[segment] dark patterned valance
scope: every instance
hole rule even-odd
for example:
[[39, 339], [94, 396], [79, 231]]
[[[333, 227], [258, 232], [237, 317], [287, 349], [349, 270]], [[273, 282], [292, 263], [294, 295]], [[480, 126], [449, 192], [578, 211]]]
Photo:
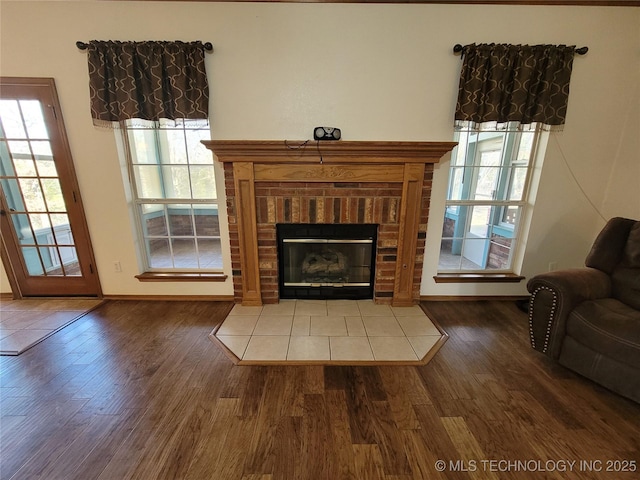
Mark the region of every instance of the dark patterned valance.
[[104, 126], [131, 119], [140, 119], [156, 121], [163, 119], [177, 120], [182, 119], [207, 120], [209, 94], [204, 59], [204, 45], [200, 42], [181, 42], [149, 41], [141, 42], [91, 41], [88, 45], [88, 56], [90, 87], [91, 111], [94, 124]]
[[517, 122], [524, 124], [538, 122], [550, 128], [561, 128], [565, 121], [569, 91], [569, 85], [576, 46], [487, 44], [471, 44], [463, 48], [463, 61], [455, 117], [456, 123], [465, 122], [481, 123], [488, 122], [504, 123], [509, 122]]

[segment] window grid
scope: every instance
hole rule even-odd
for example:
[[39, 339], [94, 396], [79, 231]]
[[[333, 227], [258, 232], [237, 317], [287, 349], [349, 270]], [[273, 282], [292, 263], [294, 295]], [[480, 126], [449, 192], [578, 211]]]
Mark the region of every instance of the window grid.
[[[130, 182], [133, 195], [134, 213], [139, 238], [145, 251], [141, 252], [145, 271], [152, 272], [219, 272], [223, 269], [220, 253], [220, 239], [217, 213], [219, 204], [215, 195], [208, 198], [194, 198], [193, 176], [194, 172], [188, 135], [194, 131], [199, 145], [203, 129], [184, 126], [178, 129], [162, 127], [154, 129], [127, 128], [124, 134], [128, 160]], [[143, 181], [142, 174], [135, 168], [140, 166], [157, 168], [153, 170], [158, 189], [154, 192], [139, 192]], [[146, 136], [153, 135], [152, 154], [145, 148], [136, 149], [138, 145], [133, 135], [136, 130], [143, 131]], [[176, 154], [175, 148], [180, 145], [170, 144], [169, 134], [176, 131], [181, 131], [181, 152]], [[186, 168], [186, 174], [177, 179], [170, 175], [167, 167]], [[205, 182], [205, 190], [215, 193], [215, 176], [213, 172], [204, 180], [211, 179], [210, 184]], [[181, 195], [176, 195], [176, 180], [182, 180], [186, 187]], [[204, 163], [201, 158], [196, 166], [213, 168], [213, 159], [207, 159]], [[202, 227], [196, 220], [197, 216], [210, 217]], [[150, 220], [157, 220], [155, 227], [150, 225]], [[202, 232], [206, 229], [213, 230], [215, 234]], [[167, 130], [171, 131], [167, 136], [162, 132]], [[176, 160], [176, 155], [184, 155]], [[205, 156], [211, 154], [205, 150]], [[137, 134], [138, 139], [144, 135]]]
[[[459, 144], [452, 156], [438, 273], [513, 273], [513, 261], [519, 241], [521, 221], [527, 202], [531, 180], [532, 160], [536, 153], [539, 128], [523, 132], [511, 129], [475, 132], [468, 130], [457, 132]], [[499, 166], [485, 167], [482, 162], [483, 152], [500, 151]], [[483, 141], [490, 146], [484, 150], [480, 147]], [[499, 149], [494, 141], [502, 136]], [[498, 170], [492, 172], [486, 168]]]

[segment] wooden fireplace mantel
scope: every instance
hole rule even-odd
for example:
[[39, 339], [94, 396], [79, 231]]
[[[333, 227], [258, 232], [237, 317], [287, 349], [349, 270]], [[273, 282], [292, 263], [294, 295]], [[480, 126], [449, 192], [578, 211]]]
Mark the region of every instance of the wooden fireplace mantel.
[[242, 305], [262, 305], [258, 249], [255, 183], [260, 181], [291, 182], [400, 182], [403, 186], [400, 208], [397, 263], [392, 306], [408, 306], [413, 304], [413, 281], [417, 239], [419, 231], [422, 185], [426, 163], [436, 163], [455, 146], [456, 142], [397, 142], [365, 141], [279, 141], [216, 140], [202, 142], [222, 163], [232, 163], [236, 201], [236, 211], [240, 248], [240, 263], [242, 274]]

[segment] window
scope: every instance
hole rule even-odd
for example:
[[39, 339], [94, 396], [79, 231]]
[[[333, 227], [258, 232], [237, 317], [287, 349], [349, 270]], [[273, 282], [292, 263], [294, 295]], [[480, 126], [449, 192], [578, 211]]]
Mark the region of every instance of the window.
[[144, 272], [219, 272], [222, 268], [221, 246], [214, 167], [212, 155], [200, 141], [209, 139], [209, 129], [198, 127], [202, 122], [193, 121], [152, 123], [139, 120], [126, 121], [123, 131], [128, 153], [128, 162], [135, 217], [139, 235]]
[[513, 273], [513, 261], [528, 191], [532, 162], [540, 130], [536, 124], [518, 128], [516, 122], [498, 126], [494, 124], [482, 124], [480, 128], [472, 129], [466, 124], [456, 132], [455, 137], [458, 145], [452, 154], [438, 273]]

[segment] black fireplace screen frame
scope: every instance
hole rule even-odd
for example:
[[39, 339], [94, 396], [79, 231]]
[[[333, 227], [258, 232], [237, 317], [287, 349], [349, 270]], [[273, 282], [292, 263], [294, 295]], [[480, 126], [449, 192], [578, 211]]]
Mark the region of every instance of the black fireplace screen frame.
[[[375, 271], [378, 224], [276, 224], [278, 255], [278, 273], [279, 295], [280, 299], [372, 299], [374, 295]], [[350, 241], [365, 241], [371, 245], [371, 257], [369, 261], [369, 273], [367, 281], [354, 283], [348, 282], [344, 283], [319, 280], [299, 283], [285, 281], [286, 255], [285, 240], [293, 242], [337, 245], [341, 243], [346, 244]]]

